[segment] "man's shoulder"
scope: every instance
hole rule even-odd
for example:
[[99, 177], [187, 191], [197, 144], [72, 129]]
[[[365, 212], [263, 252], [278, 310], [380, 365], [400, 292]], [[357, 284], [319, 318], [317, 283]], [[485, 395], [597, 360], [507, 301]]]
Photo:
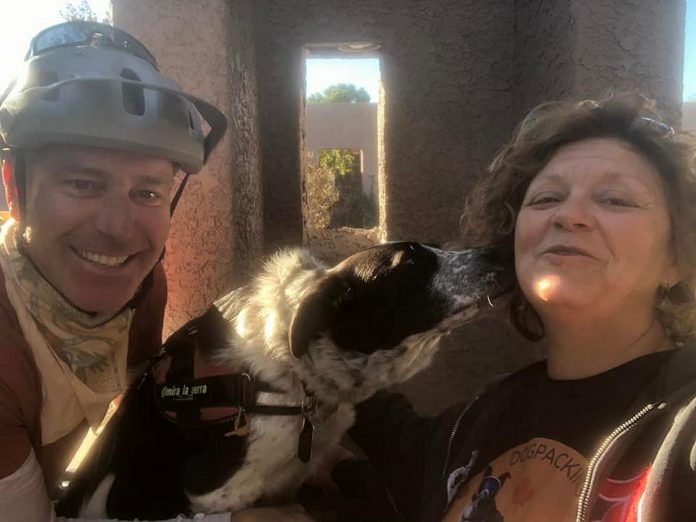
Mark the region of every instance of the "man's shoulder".
[[9, 300], [5, 287], [5, 280], [2, 272], [0, 269], [0, 380], [5, 373], [17, 371], [17, 365], [19, 361], [28, 362], [34, 362], [26, 340], [23, 335], [16, 313]]
[[21, 415], [28, 425], [40, 406], [40, 395], [41, 391], [39, 374], [30, 349], [23, 335], [15, 312], [6, 293], [4, 277], [0, 269], [0, 408], [7, 410], [9, 408], [14, 411], [14, 415]]

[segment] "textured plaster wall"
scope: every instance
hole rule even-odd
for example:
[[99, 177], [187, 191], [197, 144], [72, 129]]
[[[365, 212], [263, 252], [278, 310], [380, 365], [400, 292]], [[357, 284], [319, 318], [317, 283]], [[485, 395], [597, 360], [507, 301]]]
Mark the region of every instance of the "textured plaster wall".
[[301, 130], [298, 115], [302, 114], [303, 62], [302, 49], [305, 44], [363, 40], [380, 42], [382, 77], [385, 94], [384, 218], [388, 237], [445, 241], [455, 236], [466, 185], [481, 168], [511, 129], [513, 43], [509, 37], [513, 29], [514, 14], [509, 1], [437, 0], [399, 1], [357, 0], [349, 4], [336, 0], [268, 0], [257, 4], [258, 15], [259, 87], [263, 144], [263, 167], [266, 235], [268, 247], [299, 242], [301, 238], [300, 171], [299, 147]]
[[253, 14], [250, 1], [203, 0], [195, 2], [180, 0], [114, 0], [114, 24], [125, 29], [141, 40], [157, 57], [161, 70], [179, 81], [185, 90], [212, 102], [230, 118], [230, 129], [204, 170], [191, 178], [173, 218], [165, 263], [170, 290], [165, 327], [165, 335], [205, 309], [213, 299], [227, 291], [250, 270], [259, 252], [261, 240], [261, 201], [258, 168], [258, 143], [253, 32]]
[[571, 13], [569, 0], [515, 0], [514, 62], [516, 80], [515, 85], [516, 96], [515, 119], [519, 120], [533, 107], [544, 101], [563, 98], [572, 94], [575, 75], [574, 64], [572, 59], [575, 42], [575, 21]]
[[668, 119], [674, 123], [680, 122], [683, 75], [685, 4], [684, 0], [574, 0], [571, 5], [577, 33], [573, 54], [576, 72], [574, 84], [574, 95], [595, 94], [609, 88], [624, 89], [638, 89], [656, 99], [661, 107], [665, 107]]
[[[382, 206], [381, 227], [389, 239], [416, 239], [440, 243], [457, 237], [458, 220], [468, 186], [509, 134], [515, 122], [515, 72], [513, 31], [516, 15], [511, 1], [391, 1], [357, 0], [347, 5], [337, 0], [267, 1], [258, 4], [258, 59], [266, 234], [268, 247], [297, 242], [301, 234], [300, 195], [300, 158], [303, 73], [302, 49], [305, 44], [363, 40], [380, 42], [383, 97], [377, 120], [382, 120], [380, 199]], [[468, 396], [496, 373], [513, 370], [539, 357], [539, 348], [527, 345], [511, 332], [490, 321], [469, 325], [456, 331], [446, 339], [432, 369], [402, 387], [422, 411], [436, 411], [454, 401]], [[354, 247], [369, 237], [350, 239], [333, 234], [323, 240], [320, 254], [332, 260], [329, 254]]]
[[[208, 301], [243, 278], [254, 265], [264, 235], [264, 250], [302, 243], [301, 152], [303, 144], [304, 46], [316, 42], [379, 41], [384, 92], [379, 110], [381, 230], [390, 239], [413, 239], [439, 243], [454, 238], [465, 193], [525, 112], [540, 101], [566, 96], [589, 97], [611, 87], [640, 89], [667, 105], [673, 119], [679, 116], [683, 46], [684, 0], [355, 0], [349, 3], [337, 0], [147, 0], [114, 0], [115, 21], [143, 39], [161, 60], [163, 70], [179, 79], [186, 88], [211, 100], [229, 113], [234, 130], [204, 173], [193, 181], [175, 218], [167, 265], [171, 287], [169, 325], [176, 325], [206, 305]], [[541, 355], [539, 347], [523, 342], [514, 332], [486, 319], [459, 329], [446, 339], [432, 369], [404, 387], [422, 410], [433, 411], [468, 395], [495, 374], [512, 370]], [[372, 238], [361, 237], [346, 244], [357, 245]]]
[[565, 97], [594, 98], [609, 90], [638, 90], [657, 100], [667, 119], [676, 123], [680, 117], [683, 65], [683, 37], [685, 18], [685, 2], [681, 0], [518, 0], [515, 4], [515, 55], [518, 97], [518, 112], [520, 118], [533, 106], [543, 101]]

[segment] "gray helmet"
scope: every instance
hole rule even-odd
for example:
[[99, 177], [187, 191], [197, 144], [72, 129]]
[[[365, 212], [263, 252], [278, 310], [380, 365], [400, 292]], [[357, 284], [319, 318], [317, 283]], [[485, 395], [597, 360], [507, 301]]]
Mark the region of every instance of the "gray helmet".
[[[160, 73], [155, 60], [143, 45], [127, 33], [107, 25], [90, 22], [69, 22], [43, 30], [34, 38], [21, 72], [0, 100], [0, 146], [13, 149], [33, 148], [48, 144], [74, 144], [110, 148], [147, 154], [167, 159], [189, 174], [198, 172], [224, 134], [227, 126], [226, 117], [211, 104], [182, 91], [178, 83]], [[211, 127], [206, 137], [202, 134], [199, 113]]]

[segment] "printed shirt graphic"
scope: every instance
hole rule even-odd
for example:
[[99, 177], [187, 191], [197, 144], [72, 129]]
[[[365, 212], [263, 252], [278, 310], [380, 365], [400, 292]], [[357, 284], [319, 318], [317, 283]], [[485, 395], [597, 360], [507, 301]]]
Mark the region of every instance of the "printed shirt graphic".
[[576, 505], [586, 473], [588, 460], [572, 448], [553, 440], [537, 438], [509, 450], [490, 463], [484, 470], [457, 487], [444, 522], [512, 520], [516, 522], [563, 521], [575, 520]]
[[[460, 450], [448, 467], [446, 484], [448, 505], [443, 522], [574, 522], [590, 459], [609, 432], [624, 420], [635, 399], [670, 356], [663, 352], [642, 357], [597, 376], [573, 381], [556, 381], [547, 377], [543, 363], [521, 372], [494, 394], [500, 399], [484, 415], [461, 427], [465, 434], [457, 445]], [[598, 496], [588, 520], [592, 522], [634, 522], [654, 450], [652, 445], [640, 445], [624, 456], [611, 473], [598, 487]]]

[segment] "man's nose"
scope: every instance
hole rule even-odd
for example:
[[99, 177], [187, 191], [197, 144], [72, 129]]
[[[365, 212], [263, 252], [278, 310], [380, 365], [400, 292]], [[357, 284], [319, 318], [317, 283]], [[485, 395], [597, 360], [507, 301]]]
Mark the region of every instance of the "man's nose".
[[135, 211], [133, 202], [128, 194], [112, 194], [107, 197], [102, 199], [99, 209], [97, 210], [96, 225], [97, 230], [102, 234], [115, 240], [124, 240], [130, 238], [133, 232], [134, 226]]
[[555, 227], [561, 228], [566, 230], [589, 229], [594, 227], [596, 223], [596, 217], [591, 207], [591, 203], [584, 198], [580, 197], [570, 197], [558, 204], [552, 218], [552, 222]]

